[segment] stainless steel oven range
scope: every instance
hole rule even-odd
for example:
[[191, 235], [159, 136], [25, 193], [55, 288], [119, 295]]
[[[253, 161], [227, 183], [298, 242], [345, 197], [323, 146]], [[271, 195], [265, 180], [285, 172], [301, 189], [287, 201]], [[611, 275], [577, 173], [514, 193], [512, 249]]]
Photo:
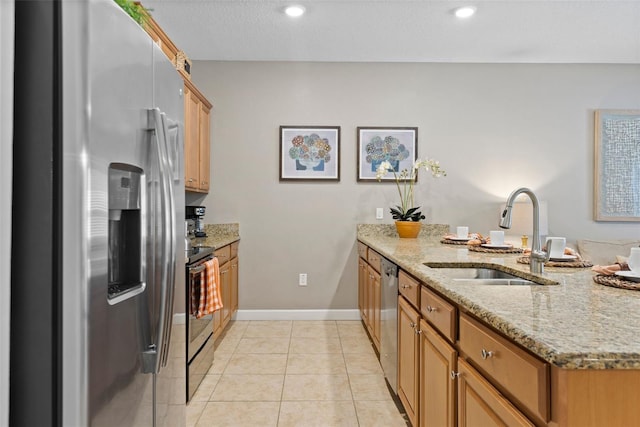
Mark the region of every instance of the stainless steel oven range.
[[186, 323], [187, 351], [186, 359], [187, 363], [186, 370], [186, 401], [190, 400], [207, 373], [213, 361], [214, 352], [213, 325], [213, 315], [210, 314], [197, 319], [191, 309], [192, 290], [200, 288], [201, 280], [205, 267], [205, 262], [213, 258], [214, 247], [193, 247], [187, 253], [186, 276], [186, 311], [188, 318]]

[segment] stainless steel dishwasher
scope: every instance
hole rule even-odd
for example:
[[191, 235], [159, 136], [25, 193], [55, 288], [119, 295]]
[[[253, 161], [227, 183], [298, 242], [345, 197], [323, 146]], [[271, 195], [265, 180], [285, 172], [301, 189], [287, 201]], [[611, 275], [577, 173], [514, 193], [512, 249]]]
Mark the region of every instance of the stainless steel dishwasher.
[[383, 257], [381, 261], [381, 312], [380, 319], [381, 323], [380, 352], [380, 362], [386, 379], [393, 392], [397, 394], [397, 374], [398, 366], [397, 355], [398, 351], [397, 344], [397, 338], [398, 324], [397, 320], [398, 282], [398, 266]]

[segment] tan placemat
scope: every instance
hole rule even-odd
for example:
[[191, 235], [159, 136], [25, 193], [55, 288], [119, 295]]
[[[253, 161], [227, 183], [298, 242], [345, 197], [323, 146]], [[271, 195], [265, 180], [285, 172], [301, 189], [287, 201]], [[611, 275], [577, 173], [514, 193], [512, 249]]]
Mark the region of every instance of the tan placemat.
[[469, 251], [479, 252], [490, 253], [501, 253], [505, 254], [512, 253], [521, 253], [524, 251], [520, 248], [499, 249], [495, 248], [488, 248], [480, 246], [470, 246]]
[[598, 274], [593, 277], [593, 281], [597, 283], [602, 285], [624, 289], [631, 290], [640, 290], [640, 282], [634, 282], [626, 280], [616, 276], [610, 276]]
[[[564, 262], [552, 261], [548, 261], [544, 263], [545, 266], [552, 267], [578, 268], [584, 268], [591, 267], [594, 265], [589, 261], [582, 260], [578, 261]], [[526, 264], [530, 264], [530, 256], [523, 256], [516, 259], [518, 263]]]
[[468, 241], [463, 241], [465, 240], [460, 241], [458, 240], [442, 239], [440, 242], [440, 243], [453, 245], [467, 245]]

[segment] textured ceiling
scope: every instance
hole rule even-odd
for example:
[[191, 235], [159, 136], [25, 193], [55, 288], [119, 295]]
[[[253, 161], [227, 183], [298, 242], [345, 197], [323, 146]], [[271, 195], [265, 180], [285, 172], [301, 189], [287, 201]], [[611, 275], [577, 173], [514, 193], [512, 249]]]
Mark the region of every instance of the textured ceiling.
[[[640, 0], [473, 0], [468, 2], [420, 0], [311, 0], [286, 2], [263, 0], [143, 0], [143, 6], [153, 9], [151, 14], [178, 47], [194, 60], [316, 61], [361, 62], [463, 62], [530, 63], [640, 63]], [[469, 4], [477, 7], [476, 16], [460, 21], [451, 14], [455, 7]], [[294, 3], [305, 5], [308, 13], [293, 20], [282, 13], [283, 6]]]

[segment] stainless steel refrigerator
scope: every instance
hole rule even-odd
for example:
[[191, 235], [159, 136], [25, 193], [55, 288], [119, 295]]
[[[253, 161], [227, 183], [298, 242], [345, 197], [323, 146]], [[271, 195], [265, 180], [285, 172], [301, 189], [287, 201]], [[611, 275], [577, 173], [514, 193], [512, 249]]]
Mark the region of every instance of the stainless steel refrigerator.
[[10, 425], [115, 426], [176, 426], [185, 425], [185, 345], [183, 307], [174, 308], [174, 295], [184, 295], [185, 267], [183, 225], [184, 217], [183, 137], [183, 82], [170, 62], [139, 26], [111, 0], [16, 1], [15, 102], [11, 295]]

